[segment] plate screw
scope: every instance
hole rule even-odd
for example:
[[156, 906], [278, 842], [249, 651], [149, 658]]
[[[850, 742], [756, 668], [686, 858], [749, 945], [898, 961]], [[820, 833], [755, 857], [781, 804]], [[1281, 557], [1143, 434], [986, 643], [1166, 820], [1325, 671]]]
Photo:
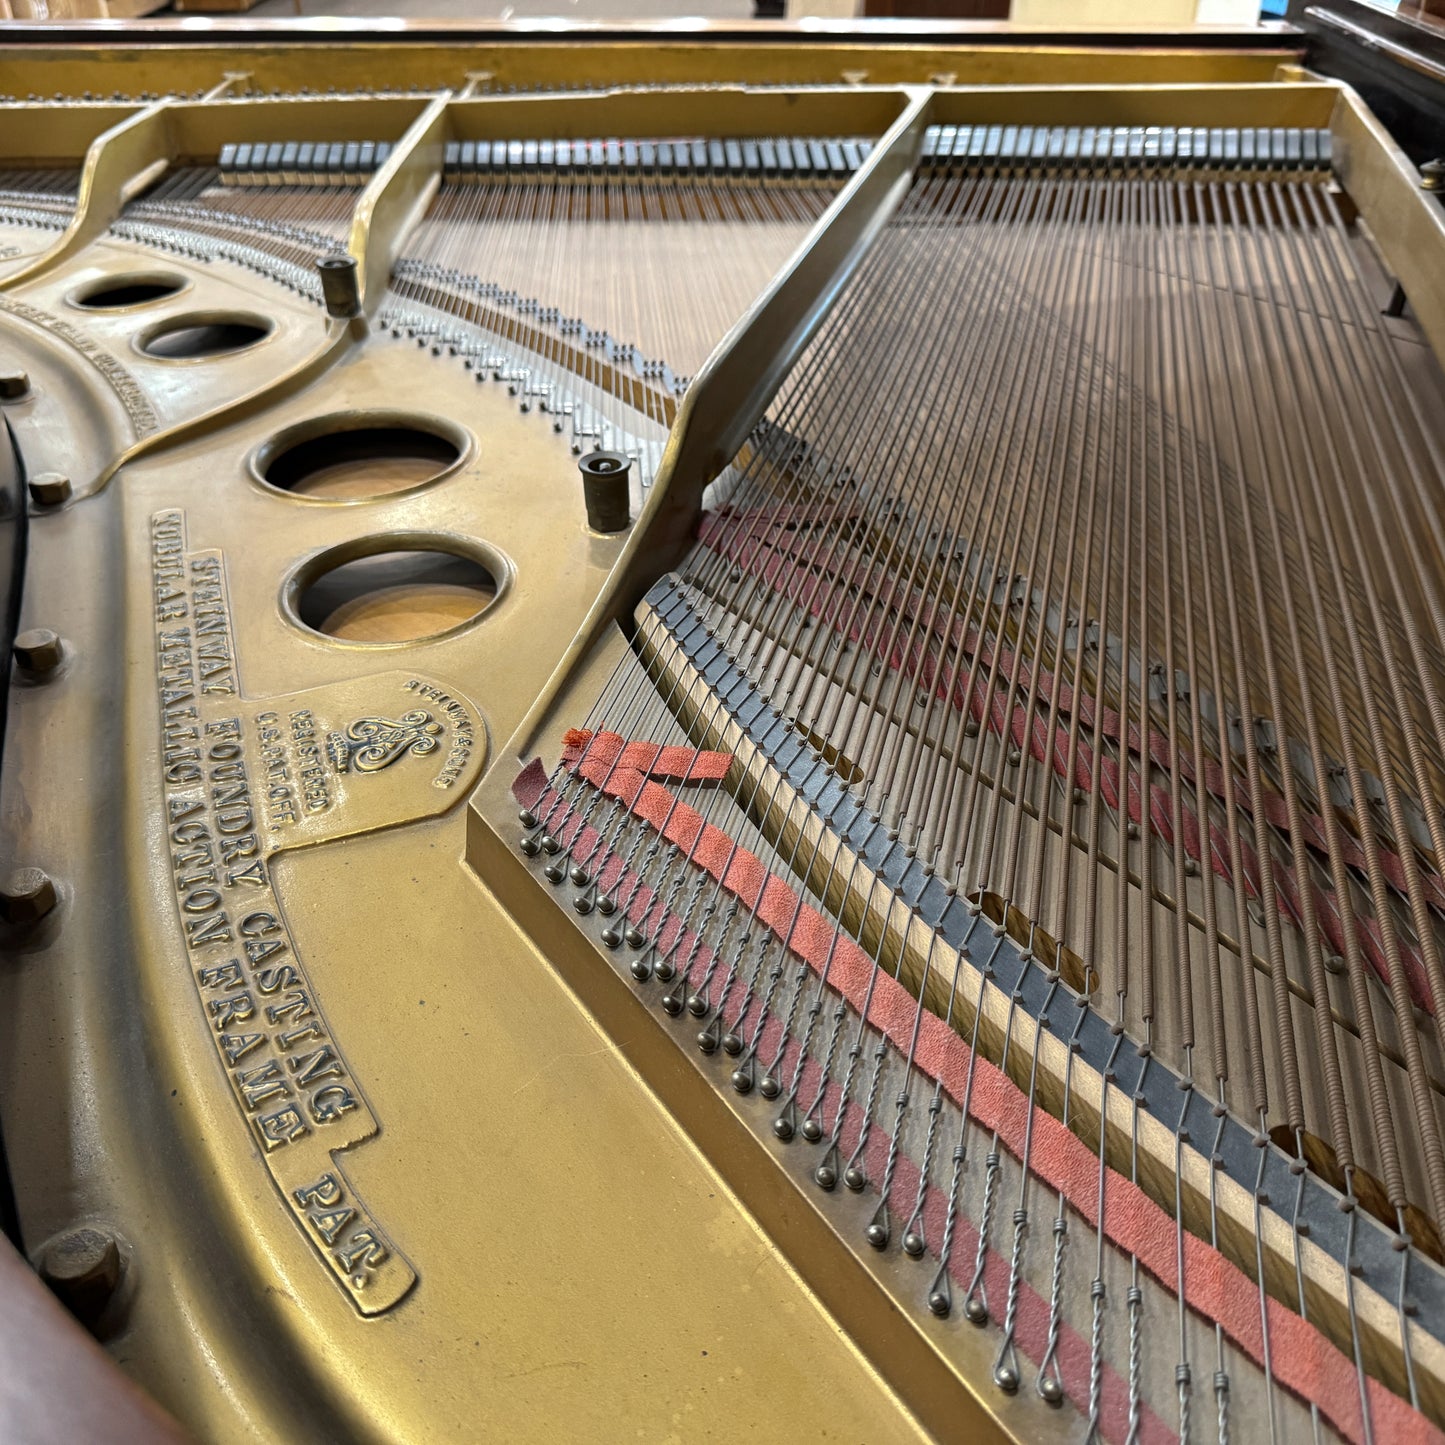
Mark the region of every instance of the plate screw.
[[0, 400], [20, 400], [30, 393], [30, 380], [28, 374], [22, 369], [0, 370]]
[[0, 885], [0, 915], [6, 922], [17, 925], [30, 925], [38, 922], [53, 910], [58, 899], [53, 882], [45, 872], [38, 868], [31, 867], [12, 870]]
[[35, 503], [46, 506], [57, 506], [68, 500], [72, 493], [72, 484], [69, 477], [59, 472], [42, 472], [33, 477], [28, 484], [30, 496]]
[[14, 644], [14, 658], [21, 670], [37, 678], [44, 678], [54, 672], [62, 660], [63, 650], [60, 638], [54, 631], [44, 628], [31, 628], [17, 635]]
[[1425, 163], [1421, 168], [1421, 176], [1420, 187], [1428, 191], [1439, 192], [1445, 189], [1445, 158], [1437, 158]]
[[117, 1240], [112, 1234], [91, 1228], [80, 1228], [60, 1234], [45, 1245], [38, 1266], [40, 1276], [62, 1302], [83, 1322], [94, 1323], [99, 1317], [120, 1283], [123, 1265]]

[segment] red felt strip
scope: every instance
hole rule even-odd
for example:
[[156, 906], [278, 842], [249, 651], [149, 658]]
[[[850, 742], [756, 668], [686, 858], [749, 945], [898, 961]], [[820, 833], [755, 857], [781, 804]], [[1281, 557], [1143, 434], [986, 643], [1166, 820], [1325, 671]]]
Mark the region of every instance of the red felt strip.
[[[876, 970], [866, 952], [767, 870], [761, 861], [664, 788], [634, 770], [608, 767], [583, 756], [576, 768], [582, 776], [624, 802], [750, 908], [804, 961], [859, 1010], [873, 987], [867, 1021], [905, 1051], [918, 1021], [917, 1066], [961, 1104], [972, 1056], [966, 1043], [944, 1020], [921, 1006], [899, 982]], [[1353, 1364], [1311, 1324], [1272, 1298], [1267, 1301], [1273, 1371], [1283, 1385], [1311, 1402], [1350, 1440], [1364, 1440], [1363, 1423]], [[1235, 1344], [1260, 1362], [1264, 1356], [1258, 1289], [1244, 1272], [1202, 1240], [1186, 1232], [1184, 1297], [1203, 1318], [1217, 1320]], [[1138, 1187], [1112, 1169], [1105, 1169], [1104, 1227], [1107, 1237], [1134, 1256], [1167, 1287], [1178, 1292], [1174, 1221]], [[1033, 1173], [1063, 1194], [1092, 1225], [1099, 1221], [1098, 1156], [1054, 1116], [1033, 1107]], [[985, 1128], [994, 1130], [1018, 1159], [1031, 1110], [1026, 1096], [1005, 1074], [981, 1056], [975, 1061], [970, 1115]], [[1445, 1445], [1445, 1435], [1385, 1386], [1370, 1378], [1367, 1389], [1375, 1437], [1415, 1445]], [[518, 782], [541, 773], [536, 764]]]
[[584, 730], [572, 729], [564, 736], [563, 761], [571, 768], [584, 756], [588, 762], [609, 768], [630, 769], [646, 776], [680, 782], [719, 781], [725, 777], [733, 759], [729, 753], [636, 741], [625, 744], [618, 733], [607, 731], [594, 733]]
[[[644, 927], [663, 956], [671, 953], [679, 970], [691, 965], [691, 977], [702, 978], [713, 961], [712, 951], [675, 916], [664, 910], [656, 894], [612, 852], [595, 861], [597, 881], [602, 890], [630, 899], [629, 917]], [[1017, 1341], [1021, 1355], [1038, 1365], [1047, 1346], [1049, 1303], [1025, 1281], [1020, 1282]], [[1061, 1321], [1058, 1362], [1066, 1394], [1077, 1401], [1089, 1398], [1091, 1360], [1088, 1341], [1065, 1321]], [[1102, 1375], [1101, 1427], [1105, 1440], [1122, 1443], [1128, 1431], [1128, 1381], [1105, 1360]], [[966, 1290], [972, 1276], [978, 1240], [978, 1228], [964, 1216], [956, 1221], [949, 1273], [958, 1289]], [[911, 1213], [918, 1186], [918, 1165], [904, 1154], [897, 1160], [890, 1202], [901, 1220]], [[989, 1245], [985, 1252], [985, 1290], [990, 1301], [1004, 1301], [1008, 1290], [1009, 1262], [1001, 1251]], [[577, 856], [590, 857], [602, 840], [596, 829], [574, 817], [559, 826], [559, 837]], [[547, 778], [537, 760], [513, 784], [518, 800], [534, 810], [545, 807]], [[948, 1203], [947, 1191], [932, 1186], [926, 1191], [923, 1220], [929, 1240], [941, 1240]], [[1179, 1436], [1145, 1402], [1140, 1415], [1140, 1438], [1144, 1445], [1174, 1445]], [[883, 1177], [887, 1138], [875, 1128], [863, 1155], [873, 1178]], [[776, 1052], [783, 1025], [776, 1017], [765, 1027], [758, 1052], [767, 1058]], [[799, 1096], [812, 1101], [822, 1077], [815, 1059], [804, 1067]], [[861, 1127], [861, 1116], [855, 1109], [843, 1128], [839, 1147], [851, 1155]], [[826, 1116], [837, 1110], [842, 1092], [835, 1080], [824, 1092], [822, 1107]], [[761, 1007], [756, 1001], [738, 1025], [741, 1032], [751, 1038]], [[790, 1075], [801, 1047], [795, 1038], [784, 1054], [779, 1066]], [[932, 1278], [927, 1264], [919, 1262], [924, 1283]]]

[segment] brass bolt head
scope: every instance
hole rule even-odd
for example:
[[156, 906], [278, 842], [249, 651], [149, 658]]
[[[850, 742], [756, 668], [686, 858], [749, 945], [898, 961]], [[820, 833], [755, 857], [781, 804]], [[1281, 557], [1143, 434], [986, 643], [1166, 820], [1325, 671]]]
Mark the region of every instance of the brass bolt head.
[[46, 506], [57, 506], [68, 500], [72, 493], [72, 481], [67, 475], [57, 472], [42, 472], [31, 478], [28, 484], [29, 493], [35, 503]]
[[30, 380], [28, 375], [22, 368], [0, 370], [0, 400], [18, 400], [28, 395], [30, 391]]
[[64, 1304], [80, 1319], [90, 1323], [98, 1319], [120, 1282], [124, 1265], [115, 1235], [93, 1228], [79, 1228], [59, 1234], [43, 1247], [38, 1264], [39, 1275]]
[[6, 922], [16, 925], [30, 925], [38, 922], [53, 910], [57, 902], [57, 893], [53, 882], [47, 874], [39, 868], [30, 867], [12, 870], [0, 884], [0, 915]]
[[57, 669], [63, 657], [63, 647], [59, 636], [48, 628], [32, 628], [17, 635], [14, 644], [14, 655], [17, 665], [25, 672], [39, 678], [49, 675]]
[[1420, 184], [1422, 189], [1437, 192], [1445, 190], [1445, 158], [1436, 158], [1424, 164], [1421, 169], [1421, 179]]

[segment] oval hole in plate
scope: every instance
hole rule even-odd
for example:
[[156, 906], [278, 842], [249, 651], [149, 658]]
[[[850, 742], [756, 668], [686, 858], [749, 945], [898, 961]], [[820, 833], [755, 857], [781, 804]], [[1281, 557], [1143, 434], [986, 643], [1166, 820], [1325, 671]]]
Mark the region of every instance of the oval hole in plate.
[[173, 273], [156, 272], [152, 273], [123, 273], [104, 277], [78, 290], [71, 298], [74, 305], [89, 310], [124, 310], [165, 300], [184, 290], [188, 283], [184, 277]]
[[224, 356], [248, 349], [262, 341], [270, 334], [271, 325], [261, 318], [238, 313], [191, 313], [175, 317], [148, 332], [138, 344], [145, 355], [162, 360], [196, 360]]
[[433, 480], [452, 467], [462, 455], [466, 443], [438, 431], [403, 423], [379, 423], [321, 431], [261, 458], [257, 467], [264, 482], [280, 490], [319, 500], [355, 501], [409, 490]]
[[306, 626], [325, 636], [351, 642], [390, 643], [415, 641], [441, 634], [481, 614], [497, 596], [498, 584], [492, 572], [476, 558], [449, 551], [400, 549], [351, 558], [325, 570], [304, 583], [295, 598], [296, 614]]

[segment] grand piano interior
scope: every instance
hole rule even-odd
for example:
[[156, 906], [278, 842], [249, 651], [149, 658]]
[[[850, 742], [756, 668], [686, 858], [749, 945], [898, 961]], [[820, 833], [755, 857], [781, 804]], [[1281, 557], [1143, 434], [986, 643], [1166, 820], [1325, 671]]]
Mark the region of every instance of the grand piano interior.
[[[1262, 29], [1047, 34], [939, 23], [663, 30], [142, 23], [130, 28], [18, 25], [0, 34], [0, 587], [11, 667], [0, 769], [0, 1129], [3, 1135], [0, 1433], [8, 1440], [936, 1439], [1427, 1442], [1445, 1429], [1445, 705], [1445, 224], [1427, 47], [1347, 45], [1363, 8]], [[1393, 134], [1348, 81], [1386, 97]]]

